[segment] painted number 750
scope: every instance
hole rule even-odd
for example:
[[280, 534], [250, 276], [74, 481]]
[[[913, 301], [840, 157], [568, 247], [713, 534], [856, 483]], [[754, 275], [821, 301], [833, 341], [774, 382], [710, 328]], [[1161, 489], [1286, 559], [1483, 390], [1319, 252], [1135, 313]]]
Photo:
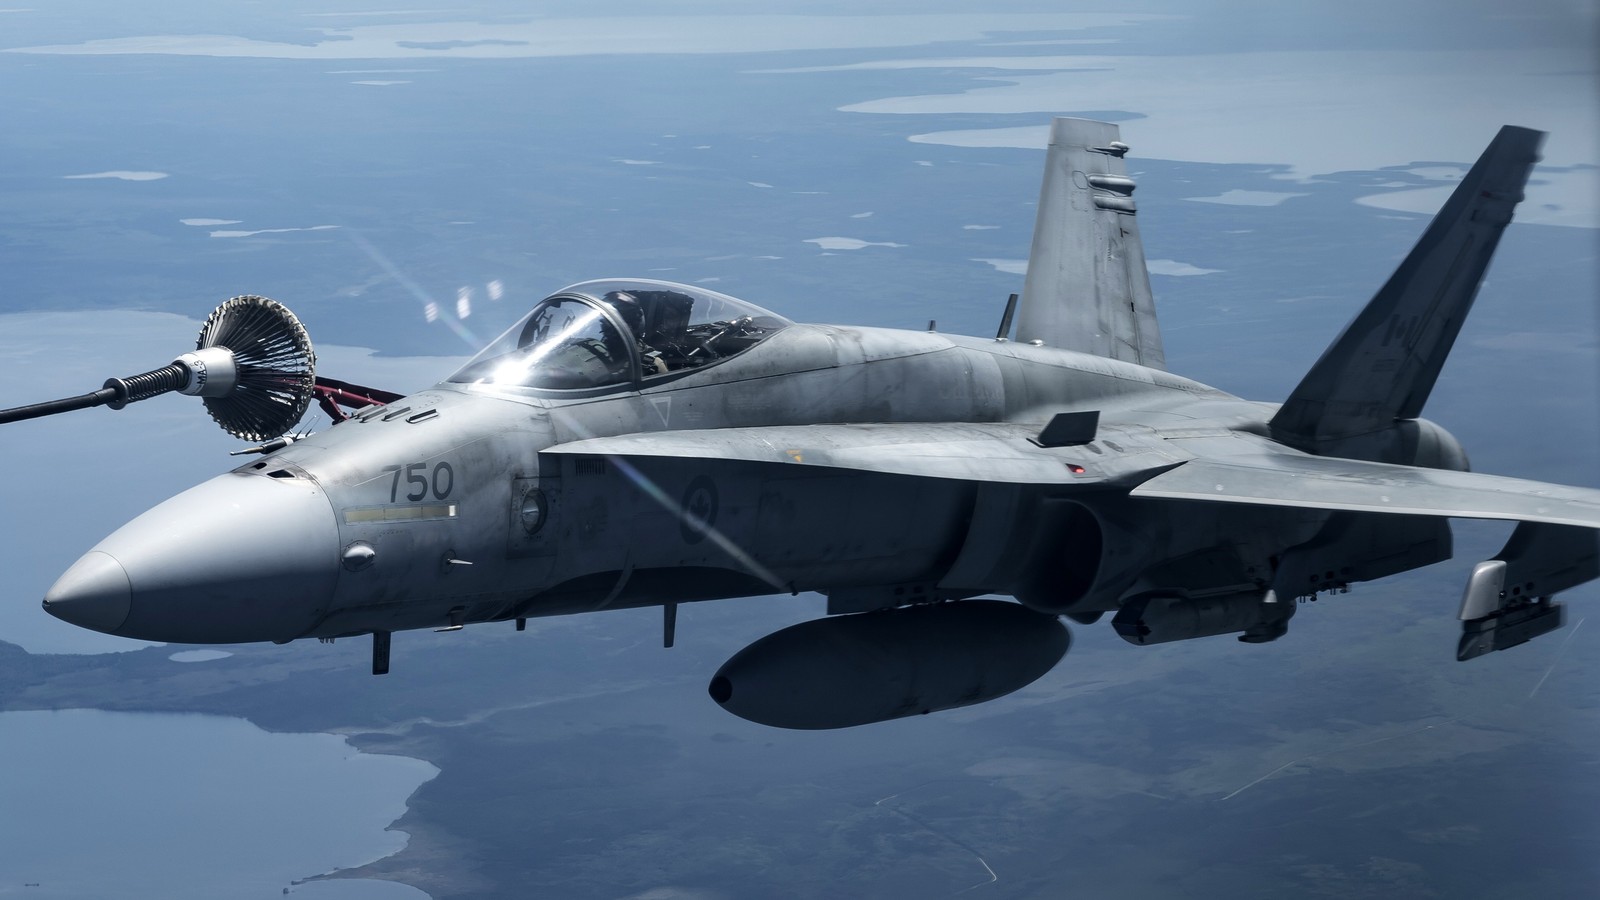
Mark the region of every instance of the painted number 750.
[[384, 471], [393, 473], [390, 502], [398, 502], [399, 490], [403, 473], [408, 490], [404, 497], [410, 501], [421, 501], [431, 494], [433, 499], [440, 500], [447, 498], [453, 489], [454, 473], [449, 463], [441, 461], [434, 465], [430, 474], [426, 463], [414, 463], [403, 466], [385, 466]]

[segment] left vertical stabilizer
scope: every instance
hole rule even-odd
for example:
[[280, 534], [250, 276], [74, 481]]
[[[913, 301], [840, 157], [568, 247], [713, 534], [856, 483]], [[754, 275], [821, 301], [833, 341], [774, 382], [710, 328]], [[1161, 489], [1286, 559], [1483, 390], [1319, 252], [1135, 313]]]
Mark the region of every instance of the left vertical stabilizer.
[[1164, 369], [1165, 361], [1132, 197], [1134, 182], [1126, 173], [1123, 157], [1127, 150], [1115, 124], [1072, 118], [1056, 118], [1053, 122], [1030, 257], [1017, 322], [1017, 340], [1041, 340], [1044, 344]]

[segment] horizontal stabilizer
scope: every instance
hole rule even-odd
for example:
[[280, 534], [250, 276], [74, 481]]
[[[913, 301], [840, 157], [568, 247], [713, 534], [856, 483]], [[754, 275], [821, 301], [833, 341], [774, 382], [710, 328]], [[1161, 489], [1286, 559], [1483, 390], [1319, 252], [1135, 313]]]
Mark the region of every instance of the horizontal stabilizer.
[[1392, 276], [1316, 362], [1270, 423], [1276, 440], [1316, 453], [1321, 445], [1387, 428], [1396, 420], [1419, 416], [1472, 305], [1495, 248], [1522, 195], [1544, 134], [1528, 129], [1506, 125], [1485, 150]]
[[1540, 522], [1600, 529], [1600, 491], [1486, 474], [1431, 469], [1343, 459], [1282, 454], [1232, 462], [1193, 460], [1148, 480], [1133, 490], [1132, 496], [1368, 512]]

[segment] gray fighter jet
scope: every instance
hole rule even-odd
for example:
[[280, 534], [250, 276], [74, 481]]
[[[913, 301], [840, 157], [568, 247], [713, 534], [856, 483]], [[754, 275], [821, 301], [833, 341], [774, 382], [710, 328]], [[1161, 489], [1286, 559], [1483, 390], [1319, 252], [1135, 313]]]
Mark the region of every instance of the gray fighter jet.
[[[1474, 567], [1461, 604], [1460, 660], [1512, 646], [1560, 627], [1554, 594], [1600, 575], [1600, 491], [1468, 472], [1466, 453], [1446, 429], [1419, 417], [1535, 162], [1541, 133], [1504, 127], [1396, 271], [1281, 405], [1248, 401], [1167, 372], [1117, 126], [1060, 118], [1053, 126], [1027, 278], [993, 338], [799, 323], [705, 288], [647, 280], [588, 281], [556, 292], [444, 382], [405, 398], [315, 376], [305, 332], [283, 307], [258, 296], [230, 299], [207, 322], [197, 349], [168, 366], [79, 397], [0, 413], [0, 421], [91, 405], [117, 406], [169, 389], [200, 395], [223, 427], [260, 444], [259, 457], [168, 500], [109, 535], [61, 576], [43, 601], [51, 615], [96, 631], [154, 641], [216, 643], [373, 636], [373, 672], [388, 671], [391, 633], [659, 605], [670, 647], [678, 603], [806, 591], [826, 594], [828, 615], [764, 637], [735, 654], [709, 683], [714, 700], [743, 718], [785, 728], [835, 728], [976, 703], [1016, 690], [1051, 669], [1069, 647], [1064, 617], [1087, 626], [1109, 612], [1113, 629], [1136, 646], [1234, 633], [1247, 644], [1282, 638], [1299, 600], [1450, 558], [1452, 516], [1520, 522], [1501, 554]], [[315, 398], [336, 422], [321, 433], [284, 438]]]

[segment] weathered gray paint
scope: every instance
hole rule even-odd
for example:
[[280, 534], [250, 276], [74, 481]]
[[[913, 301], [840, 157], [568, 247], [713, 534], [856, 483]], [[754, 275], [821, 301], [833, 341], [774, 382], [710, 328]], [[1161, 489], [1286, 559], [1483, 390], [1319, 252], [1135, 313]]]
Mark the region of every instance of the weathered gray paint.
[[[1032, 267], [1018, 335], [1045, 334], [1044, 344], [843, 326], [789, 325], [726, 360], [648, 380], [635, 373], [612, 387], [569, 391], [450, 381], [305, 438], [171, 500], [113, 534], [50, 591], [47, 609], [84, 627], [159, 640], [218, 642], [338, 636], [806, 590], [827, 592], [832, 614], [994, 594], [1011, 595], [1036, 611], [1091, 621], [1099, 611], [1130, 610], [1117, 627], [1136, 642], [1243, 629], [1246, 641], [1272, 640], [1285, 630], [1284, 601], [1433, 563], [1452, 552], [1447, 516], [1524, 521], [1497, 570], [1546, 595], [1594, 577], [1600, 491], [1467, 473], [1462, 448], [1444, 429], [1414, 416], [1443, 359], [1527, 169], [1528, 131], [1503, 131], [1405, 265], [1423, 274], [1393, 279], [1280, 410], [1164, 372], [1136, 231], [1123, 192], [1066, 191], [1079, 173], [1121, 177], [1121, 157], [1083, 147], [1111, 147], [1116, 127], [1057, 121], [1036, 250], [1057, 273], [1042, 283]], [[1407, 335], [1434, 335], [1416, 358], [1374, 346], [1367, 317], [1421, 315]], [[1047, 423], [1062, 413], [1098, 418], [1069, 441], [1037, 440]], [[1392, 361], [1404, 386], [1381, 374], [1346, 381], [1353, 360]], [[1472, 622], [1477, 646], [1492, 647], [1498, 606]], [[1431, 284], [1448, 285], [1435, 309], [1417, 298]], [[1439, 269], [1438, 254], [1470, 257], [1468, 268]], [[1473, 610], [1521, 600], [1474, 595]], [[1506, 614], [1547, 623], [1544, 612], [1520, 607]], [[1108, 260], [1138, 271], [1107, 273]]]
[[1056, 118], [1052, 124], [1034, 234], [1017, 321], [1016, 338], [1164, 369], [1165, 361], [1133, 200], [1134, 181], [1127, 176], [1119, 128], [1115, 124], [1072, 118]]

